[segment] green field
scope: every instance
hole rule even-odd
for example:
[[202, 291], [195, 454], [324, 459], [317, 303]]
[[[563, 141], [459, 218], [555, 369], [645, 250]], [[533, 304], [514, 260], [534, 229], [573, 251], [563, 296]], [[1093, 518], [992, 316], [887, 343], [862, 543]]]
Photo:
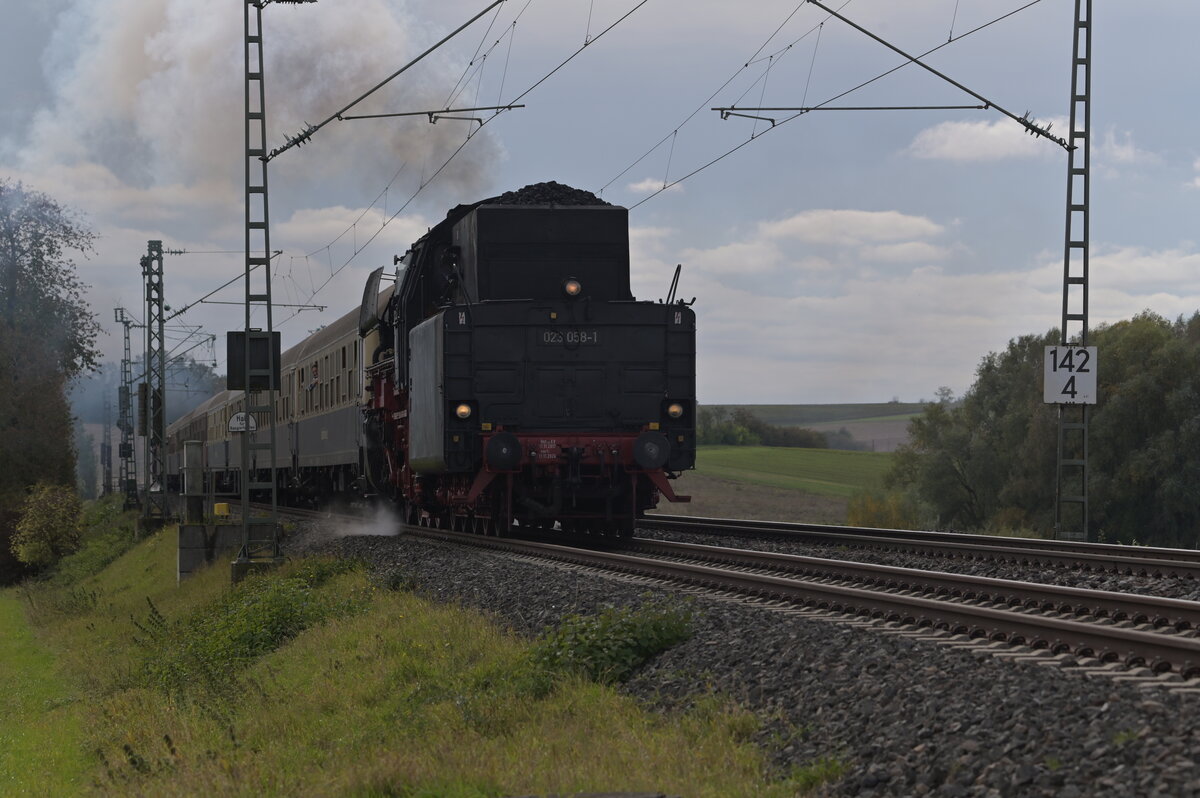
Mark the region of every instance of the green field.
[[768, 423], [781, 426], [800, 426], [847, 421], [867, 421], [900, 420], [910, 418], [923, 412], [926, 406], [922, 403], [887, 402], [887, 403], [769, 405], [712, 405], [712, 409], [722, 409], [730, 412], [738, 408], [744, 408]]
[[860, 491], [882, 488], [883, 476], [891, 464], [891, 455], [886, 453], [771, 447], [705, 446], [697, 450], [697, 472], [702, 475], [751, 484], [756, 484], [828, 496], [847, 498]]

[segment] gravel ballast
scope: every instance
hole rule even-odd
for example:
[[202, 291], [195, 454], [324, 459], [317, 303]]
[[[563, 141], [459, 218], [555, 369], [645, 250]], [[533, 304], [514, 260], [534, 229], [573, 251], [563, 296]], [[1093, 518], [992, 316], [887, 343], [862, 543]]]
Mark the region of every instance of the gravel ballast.
[[[684, 708], [698, 696], [715, 690], [756, 713], [762, 720], [761, 741], [782, 773], [830, 757], [846, 765], [844, 777], [820, 789], [834, 795], [1045, 796], [1155, 796], [1200, 795], [1200, 733], [1192, 729], [1199, 697], [1138, 688], [1106, 678], [1086, 678], [1065, 669], [1016, 662], [796, 614], [787, 614], [741, 603], [701, 597], [695, 600], [694, 636], [649, 663], [624, 686], [628, 693], [665, 712]], [[315, 530], [288, 544], [290, 552], [321, 550], [366, 560], [377, 573], [429, 597], [485, 610], [522, 635], [533, 636], [572, 613], [592, 614], [604, 607], [636, 605], [671, 593], [636, 583], [497, 553], [399, 536], [350, 536], [323, 543]]]

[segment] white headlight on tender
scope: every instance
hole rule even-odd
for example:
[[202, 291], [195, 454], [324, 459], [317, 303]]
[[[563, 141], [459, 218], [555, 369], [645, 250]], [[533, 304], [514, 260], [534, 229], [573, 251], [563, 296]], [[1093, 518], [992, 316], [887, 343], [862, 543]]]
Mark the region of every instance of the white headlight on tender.
[[459, 419], [466, 419], [470, 417], [472, 413], [472, 409], [470, 405], [466, 403], [461, 403], [456, 408], [456, 414]]
[[563, 292], [569, 297], [576, 297], [580, 295], [582, 290], [582, 285], [577, 279], [572, 278], [567, 280], [563, 284]]
[[673, 403], [668, 406], [667, 411], [668, 414], [671, 418], [676, 419], [680, 418], [684, 412], [684, 407], [679, 403]]

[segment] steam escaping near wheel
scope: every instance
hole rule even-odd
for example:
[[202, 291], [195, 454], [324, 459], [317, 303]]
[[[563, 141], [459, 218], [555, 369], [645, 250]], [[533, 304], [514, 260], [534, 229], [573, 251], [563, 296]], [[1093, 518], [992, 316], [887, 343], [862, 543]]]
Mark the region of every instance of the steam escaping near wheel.
[[396, 536], [401, 532], [402, 524], [399, 517], [390, 505], [381, 503], [375, 505], [370, 516], [366, 516], [360, 519], [341, 517], [320, 526], [327, 531], [322, 540], [329, 540], [348, 537], [369, 536]]

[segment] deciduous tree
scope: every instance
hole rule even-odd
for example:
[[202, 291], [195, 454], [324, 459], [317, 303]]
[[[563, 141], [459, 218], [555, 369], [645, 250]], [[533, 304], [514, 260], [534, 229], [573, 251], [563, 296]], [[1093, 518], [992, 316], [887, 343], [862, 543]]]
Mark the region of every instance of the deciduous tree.
[[[1200, 314], [1173, 322], [1146, 311], [1135, 318], [1095, 329], [1088, 342], [1098, 347], [1098, 404], [1091, 410], [1089, 436], [1089, 496], [1093, 536], [1109, 540], [1195, 547], [1200, 541], [1200, 395]], [[958, 406], [935, 403], [910, 423], [910, 442], [898, 451], [887, 481], [892, 488], [906, 491], [934, 511], [939, 527], [1001, 530], [1023, 527], [1049, 533], [1053, 528], [1057, 449], [1057, 408], [1042, 403], [1043, 347], [1060, 343], [1057, 330], [1046, 334], [1013, 339], [1004, 351], [983, 357], [975, 381]]]
[[[78, 278], [72, 255], [90, 253], [96, 237], [76, 213], [43, 194], [6, 179], [0, 179], [0, 552], [8, 553], [7, 541], [28, 488], [39, 481], [64, 485], [75, 483], [71, 417], [65, 391], [71, 379], [95, 366], [98, 356], [95, 340], [99, 327], [85, 300], [85, 287]], [[0, 581], [5, 575], [5, 564], [0, 560]]]

